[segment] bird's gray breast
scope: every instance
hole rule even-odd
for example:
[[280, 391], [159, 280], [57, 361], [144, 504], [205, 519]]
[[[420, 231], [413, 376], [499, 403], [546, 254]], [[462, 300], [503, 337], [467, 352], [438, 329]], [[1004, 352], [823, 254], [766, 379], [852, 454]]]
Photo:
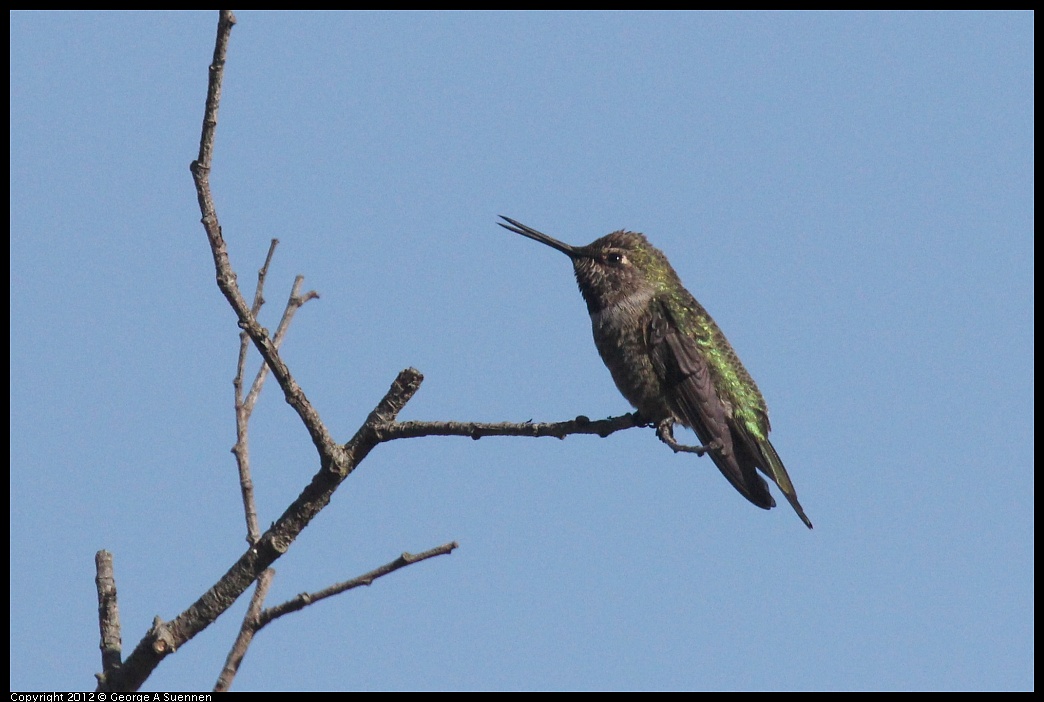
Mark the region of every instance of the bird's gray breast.
[[650, 320], [649, 307], [655, 292], [648, 289], [631, 293], [599, 311], [590, 314], [595, 344], [617, 387], [623, 396], [648, 419], [656, 421], [671, 415], [666, 396], [663, 382], [652, 362], [648, 344], [648, 328]]

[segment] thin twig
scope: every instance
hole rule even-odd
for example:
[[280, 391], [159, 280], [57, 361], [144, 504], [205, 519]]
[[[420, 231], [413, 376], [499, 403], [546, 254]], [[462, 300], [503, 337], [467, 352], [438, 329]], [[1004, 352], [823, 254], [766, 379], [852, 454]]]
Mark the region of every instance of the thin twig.
[[[250, 343], [249, 338], [245, 332], [241, 332], [236, 374], [233, 382], [234, 388], [234, 408], [236, 420], [236, 442], [232, 450], [236, 460], [247, 531], [247, 542], [252, 545], [260, 538], [260, 531], [250, 467], [248, 431], [250, 418], [256, 397], [253, 386], [246, 402], [243, 397], [242, 386], [248, 350]], [[269, 268], [279, 239], [272, 239], [264, 263], [258, 273], [258, 280], [251, 312], [256, 317], [264, 303], [263, 290]], [[256, 380], [254, 385], [259, 386]]]
[[[303, 276], [298, 275], [295, 279], [288, 301], [273, 338], [275, 348], [279, 349], [284, 339], [290, 323], [297, 310], [310, 300], [319, 298], [319, 294], [314, 291], [310, 291], [302, 296], [300, 290], [303, 280]], [[246, 401], [246, 406], [250, 412], [256, 402], [268, 370], [267, 363], [262, 363], [256, 375]]]
[[258, 618], [257, 625], [258, 630], [280, 617], [300, 610], [309, 605], [357, 587], [370, 585], [375, 580], [407, 566], [441, 555], [447, 555], [460, 546], [454, 541], [417, 554], [403, 553], [396, 559], [367, 573], [347, 581], [341, 582], [314, 593], [303, 593], [292, 599], [263, 611]]
[[268, 270], [273, 259], [275, 250], [279, 244], [279, 240], [276, 238], [271, 239], [269, 248], [264, 262], [258, 273], [258, 281], [255, 291], [255, 295], [251, 310], [254, 315], [258, 315], [265, 301], [263, 292]]
[[[242, 498], [247, 525], [247, 540], [250, 545], [256, 544], [260, 537], [249, 459], [248, 425], [266, 376], [267, 364], [262, 363], [246, 399], [242, 398], [242, 378], [245, 364], [246, 350], [250, 341], [244, 331], [241, 336], [241, 347], [235, 382], [235, 406], [237, 430], [237, 442], [233, 449], [239, 472]], [[255, 623], [275, 573], [270, 567], [259, 576], [251, 602], [241, 624], [240, 631], [229, 652], [223, 670], [215, 684], [215, 691], [225, 691], [229, 689], [257, 629]], [[275, 344], [277, 348], [281, 345], [294, 313], [308, 301], [319, 296], [313, 290], [302, 297], [299, 292], [304, 277], [297, 276], [275, 336]], [[273, 238], [264, 264], [259, 271], [257, 288], [251, 312], [256, 316], [264, 302], [262, 293], [267, 274], [278, 240]]]
[[[237, 441], [232, 450], [236, 458], [247, 529], [247, 542], [254, 545], [260, 537], [260, 533], [250, 469], [248, 432], [249, 420], [267, 376], [268, 364], [262, 362], [245, 400], [242, 395], [242, 381], [249, 339], [245, 331], [240, 333], [240, 350], [236, 376], [234, 382]], [[304, 277], [297, 275], [274, 338], [274, 346], [278, 349], [283, 341], [295, 312], [308, 301], [319, 297], [315, 291], [310, 291], [303, 296], [299, 293]], [[261, 294], [275, 247], [279, 241], [273, 238], [265, 263], [259, 271], [257, 290], [252, 311], [255, 316], [264, 302]]]
[[274, 569], [268, 568], [257, 579], [255, 590], [241, 625], [239, 633], [228, 655], [224, 666], [214, 687], [214, 692], [224, 692], [229, 690], [232, 682], [252, 641], [255, 634], [260, 628], [256, 623], [261, 612], [263, 603], [275, 574]]

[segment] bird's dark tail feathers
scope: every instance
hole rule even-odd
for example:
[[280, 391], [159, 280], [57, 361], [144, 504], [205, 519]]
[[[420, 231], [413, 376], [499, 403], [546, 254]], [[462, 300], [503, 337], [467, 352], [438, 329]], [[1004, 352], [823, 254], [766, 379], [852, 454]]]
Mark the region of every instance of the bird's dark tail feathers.
[[808, 528], [812, 529], [813, 525], [805, 513], [797, 498], [796, 491], [780, 458], [770, 441], [766, 438], [757, 445], [760, 455], [757, 465], [765, 474], [775, 482], [795, 511]]
[[716, 450], [710, 450], [710, 455], [721, 472], [740, 493], [753, 504], [766, 510], [777, 506], [766, 482], [758, 473], [759, 469], [777, 485], [802, 521], [809, 529], [814, 528], [797, 499], [795, 489], [777, 452], [769, 441], [745, 441], [734, 433], [731, 456]]

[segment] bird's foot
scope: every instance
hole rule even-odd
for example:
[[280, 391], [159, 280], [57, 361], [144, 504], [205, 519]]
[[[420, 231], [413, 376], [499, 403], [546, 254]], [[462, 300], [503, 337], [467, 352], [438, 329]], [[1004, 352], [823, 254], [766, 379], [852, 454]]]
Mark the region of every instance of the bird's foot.
[[721, 448], [720, 442], [716, 440], [705, 446], [691, 446], [680, 444], [675, 438], [673, 433], [674, 419], [668, 418], [660, 421], [656, 427], [656, 433], [658, 438], [676, 453], [683, 452], [694, 453], [701, 456], [705, 454], [709, 451]]

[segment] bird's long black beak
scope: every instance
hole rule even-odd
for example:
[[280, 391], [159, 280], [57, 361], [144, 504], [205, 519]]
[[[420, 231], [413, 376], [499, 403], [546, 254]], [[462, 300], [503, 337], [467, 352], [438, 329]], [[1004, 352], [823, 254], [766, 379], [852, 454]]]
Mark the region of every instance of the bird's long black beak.
[[578, 248], [564, 243], [558, 240], [510, 218], [501, 215], [500, 217], [508, 223], [498, 222], [497, 224], [514, 233], [520, 234], [524, 236], [545, 244], [564, 253], [572, 258], [576, 258], [582, 255]]

